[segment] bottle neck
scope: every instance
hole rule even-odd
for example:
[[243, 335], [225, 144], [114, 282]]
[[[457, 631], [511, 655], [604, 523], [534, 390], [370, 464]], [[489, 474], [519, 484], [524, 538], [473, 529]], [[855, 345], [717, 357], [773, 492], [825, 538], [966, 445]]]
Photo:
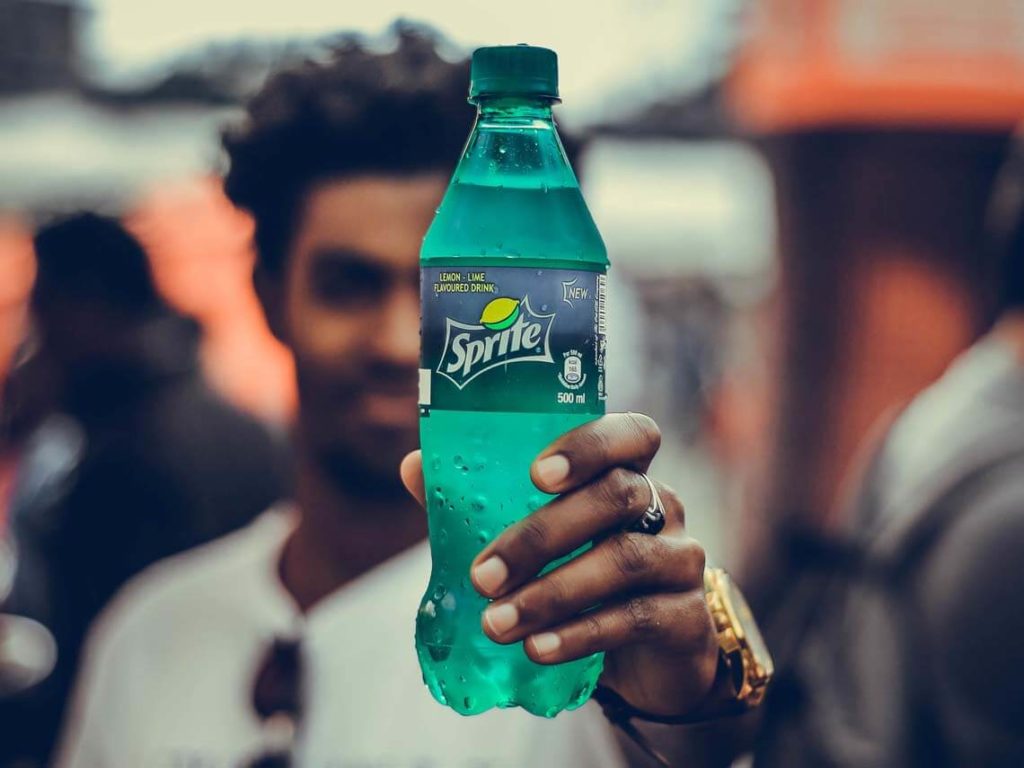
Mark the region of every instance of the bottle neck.
[[455, 174], [454, 181], [489, 186], [526, 187], [578, 187], [577, 183], [558, 136], [552, 115], [553, 98], [545, 97], [495, 97], [477, 97], [478, 115], [474, 129]]
[[549, 124], [553, 124], [552, 107], [555, 101], [548, 97], [539, 98], [535, 97], [511, 96], [480, 96], [474, 101], [477, 105], [479, 118], [488, 122], [501, 123], [518, 123], [522, 121], [539, 121]]

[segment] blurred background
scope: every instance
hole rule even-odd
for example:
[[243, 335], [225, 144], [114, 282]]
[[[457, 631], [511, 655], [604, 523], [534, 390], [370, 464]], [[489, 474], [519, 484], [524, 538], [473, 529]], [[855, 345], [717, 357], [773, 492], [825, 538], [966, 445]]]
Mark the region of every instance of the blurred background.
[[[301, 0], [286, 3], [0, 0], [0, 384], [34, 358], [36, 335], [27, 305], [37, 271], [30, 238], [35, 226], [57, 213], [88, 209], [120, 216], [145, 248], [157, 289], [169, 305], [199, 323], [201, 371], [213, 390], [253, 420], [284, 436], [296, 410], [296, 387], [290, 354], [271, 337], [252, 288], [252, 224], [221, 193], [220, 133], [271, 71], [325, 54], [354, 36], [385, 52], [407, 31], [428, 29], [445, 59], [460, 60], [480, 45], [526, 42], [558, 51], [563, 104], [555, 113], [562, 128], [585, 141], [576, 171], [613, 263], [608, 407], [652, 414], [665, 436], [653, 473], [675, 487], [687, 504], [687, 526], [716, 560], [750, 559], [786, 515], [825, 525], [834, 517], [879, 420], [930, 382], [989, 325], [997, 309], [980, 257], [980, 220], [1007, 140], [1024, 111], [1024, 2], [1020, 0], [764, 0], [597, 0], [571, 9], [542, 0], [343, 3]], [[0, 545], [9, 537], [15, 479], [31, 477], [29, 455], [57, 465], [76, 442], [56, 426], [59, 449], [38, 450], [27, 427], [6, 423], [0, 450]], [[11, 688], [25, 687], [54, 651], [26, 624], [20, 674]], [[0, 594], [4, 591], [11, 551], [0, 551]]]
[[203, 324], [203, 363], [211, 382], [234, 402], [269, 422], [287, 423], [295, 398], [288, 357], [265, 329], [250, 287], [249, 223], [222, 199], [214, 175], [219, 166], [218, 130], [272, 69], [326, 51], [344, 35], [357, 33], [384, 49], [393, 44], [395, 20], [434, 27], [446, 38], [448, 57], [463, 57], [478, 45], [522, 40], [558, 51], [564, 104], [557, 112], [563, 127], [588, 139], [581, 170], [585, 195], [612, 255], [618, 295], [613, 314], [611, 391], [615, 407], [647, 411], [659, 419], [668, 436], [662, 458], [685, 488], [695, 530], [715, 550], [718, 484], [713, 463], [701, 445], [710, 394], [728, 354], [743, 354], [742, 316], [762, 298], [771, 279], [772, 189], [765, 165], [752, 150], [735, 141], [722, 104], [721, 79], [729, 69], [739, 29], [740, 0], [696, 0], [593, 3], [582, 13], [551, 13], [541, 0], [497, 6], [468, 2], [341, 4], [307, 0], [281, 5], [188, 2], [158, 7], [121, 0], [74, 2], [0, 0], [0, 379], [10, 367], [26, 328], [25, 300], [34, 274], [26, 230], [41, 215], [83, 207], [122, 212], [149, 251], [159, 288], [171, 303]]

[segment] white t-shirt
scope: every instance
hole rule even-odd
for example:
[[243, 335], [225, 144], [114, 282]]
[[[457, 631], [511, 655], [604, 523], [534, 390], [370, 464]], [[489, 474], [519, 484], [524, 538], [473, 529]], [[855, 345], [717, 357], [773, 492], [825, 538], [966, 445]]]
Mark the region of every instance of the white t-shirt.
[[595, 703], [546, 721], [519, 710], [496, 710], [466, 718], [435, 702], [422, 682], [414, 647], [414, 616], [429, 574], [429, 549], [422, 543], [382, 564], [319, 603], [303, 619], [277, 576], [278, 557], [295, 519], [285, 511], [270, 511], [240, 532], [152, 567], [124, 589], [93, 630], [57, 764], [61, 768], [236, 768], [264, 749], [269, 735], [252, 708], [255, 675], [273, 637], [298, 632], [302, 642], [306, 696], [296, 765], [312, 768], [489, 768], [529, 766], [613, 767], [625, 764], [612, 734]]

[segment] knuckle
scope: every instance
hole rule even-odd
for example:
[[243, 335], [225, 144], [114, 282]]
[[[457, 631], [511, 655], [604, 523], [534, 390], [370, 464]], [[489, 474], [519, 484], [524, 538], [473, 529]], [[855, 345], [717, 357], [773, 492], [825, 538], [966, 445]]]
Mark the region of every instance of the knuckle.
[[607, 503], [626, 517], [639, 512], [646, 507], [646, 501], [640, 499], [642, 495], [640, 485], [646, 485], [635, 472], [622, 468], [615, 468], [607, 473], [603, 486]]
[[695, 540], [691, 539], [688, 544], [689, 560], [692, 576], [692, 581], [696, 584], [702, 583], [704, 572], [706, 565], [706, 552], [703, 547]]
[[622, 575], [632, 577], [642, 573], [648, 569], [650, 548], [656, 537], [639, 534], [631, 534], [627, 533], [612, 539], [610, 543], [610, 554], [615, 566]]
[[602, 636], [604, 632], [604, 624], [599, 617], [592, 613], [588, 613], [581, 617], [581, 621], [583, 641], [588, 647], [594, 645]]
[[661, 568], [671, 586], [686, 590], [693, 589], [703, 584], [703, 575], [705, 564], [705, 552], [702, 546], [693, 539], [687, 538], [680, 540], [675, 540], [669, 537], [657, 537], [665, 550], [658, 555]]
[[579, 456], [585, 457], [586, 463], [595, 463], [599, 465], [606, 464], [610, 451], [610, 442], [606, 431], [596, 427], [584, 430], [579, 434], [577, 450], [572, 452]]
[[629, 624], [633, 632], [643, 637], [649, 637], [655, 634], [658, 628], [657, 612], [653, 602], [648, 596], [633, 597], [625, 603], [624, 607]]
[[533, 594], [525, 600], [521, 608], [521, 612], [524, 617], [533, 620], [542, 619], [554, 616], [564, 611], [570, 599], [570, 592], [563, 578], [551, 573], [530, 590]]
[[574, 655], [584, 655], [602, 650], [606, 642], [606, 635], [609, 627], [603, 617], [596, 613], [588, 613], [581, 616], [566, 635], [566, 639]]
[[548, 527], [543, 518], [533, 515], [524, 519], [520, 525], [517, 537], [518, 547], [530, 554], [537, 553], [543, 553], [549, 539]]
[[649, 416], [645, 414], [630, 412], [626, 414], [631, 427], [639, 439], [642, 444], [649, 446], [655, 451], [660, 447], [662, 438], [660, 429], [656, 422]]
[[716, 634], [712, 620], [703, 597], [691, 601], [680, 606], [678, 626], [676, 630], [677, 642], [681, 649], [691, 652], [701, 651], [716, 645]]
[[529, 587], [523, 590], [514, 599], [514, 604], [517, 611], [520, 625], [528, 625], [535, 622], [541, 613], [539, 602], [537, 596], [535, 587]]

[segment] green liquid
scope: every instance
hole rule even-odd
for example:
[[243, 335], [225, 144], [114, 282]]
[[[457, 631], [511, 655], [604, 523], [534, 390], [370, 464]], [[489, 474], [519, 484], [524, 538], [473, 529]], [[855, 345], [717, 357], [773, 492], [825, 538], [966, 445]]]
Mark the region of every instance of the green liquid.
[[[441, 244], [428, 241], [437, 256], [422, 255], [423, 265], [512, 266], [559, 268], [603, 268], [603, 250], [594, 254], [591, 236], [580, 237], [580, 229], [590, 229], [593, 225], [580, 191], [574, 187], [499, 187], [456, 182], [450, 186], [439, 211], [450, 223]], [[531, 227], [510, 231], [509, 221], [530, 221]]]
[[425, 681], [435, 698], [463, 714], [477, 714], [493, 707], [520, 706], [534, 714], [551, 717], [564, 709], [575, 709], [588, 699], [602, 668], [600, 655], [553, 667], [534, 664], [525, 654], [521, 643], [505, 646], [494, 643], [481, 630], [481, 613], [490, 602], [476, 592], [469, 579], [470, 564], [483, 547], [507, 528], [552, 498], [534, 488], [528, 473], [531, 461], [552, 439], [592, 418], [588, 415], [434, 411], [420, 423], [433, 564], [430, 581], [416, 620], [417, 648]]

